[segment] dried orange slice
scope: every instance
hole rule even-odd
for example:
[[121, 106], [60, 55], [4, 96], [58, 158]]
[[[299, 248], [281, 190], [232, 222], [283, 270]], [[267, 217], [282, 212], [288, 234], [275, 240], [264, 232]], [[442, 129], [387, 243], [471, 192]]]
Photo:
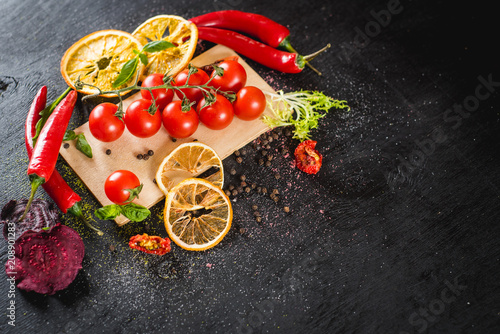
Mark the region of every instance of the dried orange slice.
[[203, 173], [209, 174], [204, 178], [220, 188], [223, 186], [224, 177], [222, 161], [216, 152], [209, 146], [200, 142], [188, 142], [180, 145], [168, 155], [167, 155], [159, 166], [155, 177], [156, 183], [161, 190], [166, 195], [171, 188], [186, 178], [190, 178], [198, 176]]
[[[130, 34], [126, 32], [118, 30], [102, 30], [90, 34], [82, 38], [71, 46], [65, 53], [62, 58], [60, 68], [63, 78], [70, 87], [75, 88], [75, 83], [78, 79], [83, 82], [97, 87], [103, 91], [109, 91], [127, 87], [133, 84], [138, 70], [141, 75], [145, 67], [140, 61], [136, 70], [128, 82], [119, 87], [113, 88], [112, 85], [121, 71], [124, 64], [128, 61], [136, 56], [133, 50], [140, 51], [143, 46], [140, 41]], [[98, 93], [97, 89], [84, 85], [80, 92], [84, 94], [91, 94]], [[114, 97], [114, 94], [102, 94], [106, 97]]]
[[180, 247], [187, 250], [200, 251], [211, 248], [218, 244], [224, 237], [230, 229], [233, 215], [230, 200], [219, 187], [204, 179], [196, 178], [189, 178], [184, 180], [170, 190], [166, 199], [164, 215], [165, 226], [170, 238]]
[[186, 67], [192, 58], [196, 48], [198, 37], [198, 31], [196, 25], [188, 21], [181, 17], [172, 15], [159, 15], [151, 18], [140, 25], [132, 34], [144, 45], [151, 41], [157, 41], [161, 40], [168, 41], [176, 46], [165, 50], [148, 54], [148, 64], [146, 70], [145, 76], [155, 73], [169, 74], [174, 76]]

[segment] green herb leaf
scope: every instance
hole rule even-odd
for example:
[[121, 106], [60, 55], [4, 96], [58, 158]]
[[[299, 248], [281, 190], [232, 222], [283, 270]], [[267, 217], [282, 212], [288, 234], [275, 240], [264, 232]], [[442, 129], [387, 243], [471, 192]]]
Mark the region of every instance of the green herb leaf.
[[64, 141], [70, 141], [76, 139], [77, 137], [74, 131], [72, 130], [67, 130], [64, 135], [63, 140]]
[[172, 43], [167, 41], [162, 40], [158, 40], [160, 41], [152, 41], [148, 43], [143, 47], [142, 51], [150, 53], [162, 51], [164, 50], [176, 46]]
[[149, 64], [148, 63], [148, 59], [147, 55], [143, 53], [139, 53], [138, 55], [141, 62], [145, 65]]
[[76, 140], [76, 145], [75, 145], [78, 150], [83, 153], [88, 157], [91, 158], [93, 157], [92, 150], [91, 146], [90, 145], [86, 139], [84, 134], [82, 133], [76, 136], [77, 142]]
[[129, 204], [122, 205], [121, 208], [122, 214], [130, 220], [130, 221], [137, 222], [143, 221], [145, 219], [151, 214], [150, 210], [143, 206], [133, 203], [127, 203]]
[[126, 62], [122, 68], [121, 71], [115, 81], [113, 83], [111, 87], [116, 88], [126, 83], [133, 75], [136, 70], [138, 65], [139, 59], [138, 57], [134, 57], [134, 58]]
[[122, 210], [121, 211], [121, 206], [116, 204], [109, 204], [111, 205], [104, 206], [96, 210], [95, 211], [94, 213], [97, 218], [104, 220], [110, 220], [114, 219], [119, 215], [121, 214]]

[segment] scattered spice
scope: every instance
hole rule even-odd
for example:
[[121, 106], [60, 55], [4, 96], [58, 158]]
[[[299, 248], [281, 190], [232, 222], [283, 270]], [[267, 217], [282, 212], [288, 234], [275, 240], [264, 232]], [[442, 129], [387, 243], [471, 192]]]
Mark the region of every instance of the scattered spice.
[[111, 149], [108, 149], [105, 151], [106, 155], [110, 155], [111, 153]]

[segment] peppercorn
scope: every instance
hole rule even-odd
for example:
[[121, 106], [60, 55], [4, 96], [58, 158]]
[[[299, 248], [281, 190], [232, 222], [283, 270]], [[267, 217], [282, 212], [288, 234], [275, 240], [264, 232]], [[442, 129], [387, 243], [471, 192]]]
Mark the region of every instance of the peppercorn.
[[291, 210], [290, 209], [288, 206], [284, 206], [283, 210], [285, 210], [283, 211], [287, 213]]
[[248, 193], [251, 191], [251, 188], [247, 186], [246, 188], [245, 186], [245, 192]]
[[111, 150], [109, 149], [108, 149], [105, 151], [106, 155], [110, 155], [111, 154]]
[[232, 191], [228, 190], [223, 191], [225, 192], [226, 196], [229, 196], [227, 197], [231, 196], [231, 192]]
[[233, 189], [231, 193], [233, 196], [239, 195], [238, 194], [238, 190], [237, 189]]
[[261, 216], [258, 216], [254, 219], [259, 223], [263, 220], [262, 219]]
[[148, 150], [148, 152], [147, 152], [149, 156], [153, 156], [154, 155], [154, 151], [152, 150]]
[[139, 160], [143, 159], [143, 155], [142, 154], [138, 154], [137, 157], [138, 161]]
[[237, 157], [236, 160], [237, 163], [242, 163], [243, 161], [244, 160], [240, 157]]
[[64, 143], [63, 146], [65, 149], [69, 148], [70, 146], [70, 144], [68, 143]]
[[269, 160], [265, 162], [265, 166], [268, 167], [272, 166], [271, 165], [271, 163]]
[[241, 175], [240, 178], [241, 181], [245, 181], [246, 180], [246, 176], [245, 175]]
[[234, 150], [234, 155], [236, 156], [240, 156], [240, 151], [236, 150], [235, 152]]
[[252, 204], [252, 210], [256, 211], [257, 209], [258, 211], [258, 206], [254, 204], [253, 206]]
[[233, 168], [230, 169], [230, 174], [233, 175], [237, 174], [236, 173], [236, 170]]

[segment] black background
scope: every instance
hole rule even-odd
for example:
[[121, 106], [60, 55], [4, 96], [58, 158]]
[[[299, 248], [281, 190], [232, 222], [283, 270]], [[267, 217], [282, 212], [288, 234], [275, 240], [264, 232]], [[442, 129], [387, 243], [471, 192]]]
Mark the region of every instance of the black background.
[[[23, 133], [26, 114], [37, 90], [47, 84], [50, 101], [67, 88], [58, 70], [63, 52], [78, 39], [100, 29], [118, 29], [131, 32], [146, 19], [159, 14], [172, 14], [188, 18], [219, 9], [237, 9], [263, 14], [289, 27], [295, 48], [306, 55], [332, 42], [332, 48], [312, 63], [324, 73], [321, 77], [308, 69], [299, 74], [281, 74], [246, 59], [274, 88], [289, 91], [304, 89], [320, 90], [333, 97], [349, 101], [350, 112], [332, 110], [312, 135], [325, 159], [319, 174], [309, 176], [291, 167], [291, 158], [278, 155], [283, 146], [293, 151], [298, 142], [282, 136], [270, 146], [276, 158], [270, 168], [257, 165], [257, 154], [249, 144], [243, 165], [230, 156], [224, 162], [226, 172], [235, 167], [237, 175], [226, 174], [227, 184], [237, 184], [242, 173], [253, 183], [279, 189], [281, 201], [276, 205], [269, 197], [253, 192], [233, 197], [234, 220], [232, 230], [218, 246], [206, 252], [188, 252], [174, 246], [171, 253], [161, 258], [131, 251], [126, 243], [131, 235], [144, 232], [166, 236], [161, 218], [163, 202], [154, 207], [152, 217], [145, 222], [118, 227], [111, 221], [97, 221], [91, 213], [100, 205], [61, 158], [57, 168], [84, 199], [85, 214], [107, 234], [100, 238], [70, 217], [60, 215], [63, 222], [79, 231], [87, 249], [82, 269], [71, 286], [51, 297], [16, 290], [16, 327], [7, 324], [8, 286], [5, 273], [0, 280], [0, 332], [29, 333], [359, 333], [496, 333], [500, 332], [499, 245], [500, 192], [499, 163], [499, 74], [495, 10], [479, 2], [399, 1], [398, 14], [380, 16], [392, 1], [254, 1], [232, 0], [210, 1], [34, 1], [3, 0], [0, 5], [0, 92], [1, 206], [11, 199], [22, 199], [29, 194]], [[83, 125], [93, 105], [78, 103], [70, 127]], [[258, 204], [264, 221], [256, 223], [250, 205]], [[6, 242], [0, 242], [0, 263], [7, 260]], [[452, 112], [454, 105], [472, 109], [465, 115]], [[477, 86], [487, 79], [495, 83], [489, 89]], [[213, 46], [209, 43], [199, 42], [199, 52]], [[387, 20], [377, 24], [374, 13]], [[291, 208], [289, 214], [282, 211], [285, 204]], [[479, 101], [478, 93], [490, 95]], [[37, 197], [48, 198], [42, 190]]]

